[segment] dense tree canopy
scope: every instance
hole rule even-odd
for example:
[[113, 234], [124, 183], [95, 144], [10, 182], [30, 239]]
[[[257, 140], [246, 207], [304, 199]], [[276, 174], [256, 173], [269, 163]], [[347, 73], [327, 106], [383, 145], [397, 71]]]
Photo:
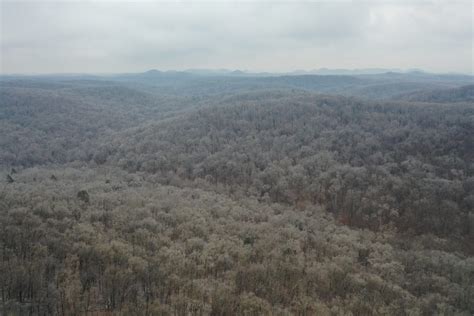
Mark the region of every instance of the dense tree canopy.
[[109, 153], [109, 161], [132, 172], [141, 171], [160, 175], [162, 183], [167, 184], [175, 178], [197, 181], [197, 186], [202, 185], [201, 179], [219, 189], [262, 198], [267, 197], [271, 201], [293, 205], [304, 204], [321, 204], [348, 224], [377, 229], [382, 225], [393, 223], [402, 231], [413, 230], [417, 233], [433, 233], [445, 236], [471, 237], [474, 229], [468, 219], [473, 206], [470, 200], [473, 193], [471, 185], [474, 170], [471, 162], [474, 157], [471, 135], [474, 129], [473, 106], [419, 105], [415, 104], [373, 103], [338, 97], [324, 97], [298, 93], [279, 95], [264, 93], [251, 97], [234, 98], [228, 102], [239, 104], [226, 107], [213, 107], [165, 122], [132, 130], [112, 139], [99, 151]]
[[[101, 77], [0, 77], [0, 315], [255, 315], [474, 315], [474, 111], [468, 77], [456, 76], [402, 75], [391, 73], [374, 76], [325, 76], [217, 77], [152, 71], [144, 74]], [[320, 95], [320, 92], [345, 95]]]
[[61, 315], [82, 314], [87, 311], [109, 310], [126, 315], [201, 314], [223, 315], [244, 314], [338, 314], [350, 311], [356, 315], [457, 313], [472, 311], [474, 259], [459, 252], [453, 253], [448, 240], [428, 235], [405, 239], [388, 229], [383, 232], [350, 229], [336, 222], [318, 206], [292, 207], [280, 204], [260, 202], [253, 198], [230, 199], [224, 195], [201, 190], [160, 185], [143, 174], [130, 174], [111, 168], [68, 168], [59, 169], [29, 169], [16, 174], [16, 181], [2, 189], [0, 209], [0, 239], [3, 251], [0, 267], [3, 308], [14, 313], [57, 314]]

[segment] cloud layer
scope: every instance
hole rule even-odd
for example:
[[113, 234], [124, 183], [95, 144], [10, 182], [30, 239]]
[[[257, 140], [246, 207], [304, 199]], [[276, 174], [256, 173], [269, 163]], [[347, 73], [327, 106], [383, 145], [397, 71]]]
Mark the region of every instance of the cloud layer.
[[297, 69], [332, 68], [362, 68], [375, 67], [398, 68], [420, 68], [432, 71], [472, 73], [473, 55], [473, 10], [471, 1], [329, 1], [194, 1], [157, 1], [114, 2], [110, 1], [36, 1], [32, 2], [2, 0], [1, 6], [1, 73], [33, 73], [76, 72], [107, 73], [143, 71], [149, 69], [226, 68], [259, 71], [288, 71]]

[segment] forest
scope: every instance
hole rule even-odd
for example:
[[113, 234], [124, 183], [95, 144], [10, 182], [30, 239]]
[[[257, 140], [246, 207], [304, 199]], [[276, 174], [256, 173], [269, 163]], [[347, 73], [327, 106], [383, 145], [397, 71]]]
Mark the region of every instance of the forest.
[[378, 74], [345, 75], [214, 73], [151, 70], [144, 73], [96, 76], [88, 75], [0, 76], [0, 315], [363, 315], [474, 315], [474, 80], [472, 76], [390, 72]]

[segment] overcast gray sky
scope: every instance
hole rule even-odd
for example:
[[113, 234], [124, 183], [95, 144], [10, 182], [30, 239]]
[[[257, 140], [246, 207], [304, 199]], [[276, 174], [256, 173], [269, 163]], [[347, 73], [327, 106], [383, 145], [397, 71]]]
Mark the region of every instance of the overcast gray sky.
[[1, 0], [1, 73], [102, 73], [137, 72], [152, 69], [224, 68], [257, 71], [289, 71], [297, 69], [334, 68], [419, 68], [430, 71], [472, 73], [473, 57], [473, 5], [471, 0], [395, 1], [356, 1], [139, 1], [128, 2], [106, 1], [23, 1]]

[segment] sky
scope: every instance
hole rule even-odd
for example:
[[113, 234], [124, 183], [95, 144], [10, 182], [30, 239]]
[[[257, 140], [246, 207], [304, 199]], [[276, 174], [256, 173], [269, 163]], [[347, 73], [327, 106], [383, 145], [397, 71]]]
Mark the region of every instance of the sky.
[[362, 68], [419, 69], [435, 72], [473, 73], [473, 0], [381, 0], [272, 1], [268, 0], [214, 1], [153, 1], [149, 0], [119, 1], [104, 0], [100, 1], [75, 0], [47, 1], [0, 0], [1, 19], [0, 56], [2, 74], [69, 73], [110, 73], [139, 72], [151, 69], [168, 70], [203, 69], [233, 69], [278, 72], [324, 68], [358, 69]]

